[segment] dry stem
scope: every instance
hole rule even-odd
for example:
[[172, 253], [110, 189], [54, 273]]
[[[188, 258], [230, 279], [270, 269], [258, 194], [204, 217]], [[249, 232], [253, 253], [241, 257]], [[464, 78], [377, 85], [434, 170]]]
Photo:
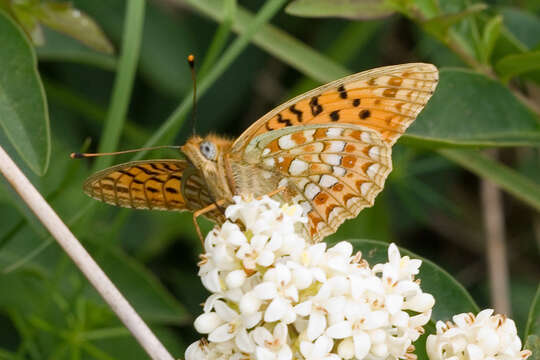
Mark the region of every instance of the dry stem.
[[96, 289], [152, 359], [159, 360], [173, 360], [173, 358], [155, 336], [131, 306], [71, 232], [55, 212], [12, 160], [2, 147], [0, 147], [0, 171], [23, 200], [71, 258], [77, 266]]
[[[490, 287], [492, 304], [497, 313], [511, 316], [511, 308], [509, 296], [508, 281], [508, 268], [507, 253], [505, 239], [505, 231], [504, 214], [502, 194], [495, 184], [486, 179], [481, 179], [481, 190], [482, 208], [484, 216], [484, 222], [486, 242], [485, 243], [488, 262]], [[497, 151], [493, 151], [489, 153], [496, 157]]]

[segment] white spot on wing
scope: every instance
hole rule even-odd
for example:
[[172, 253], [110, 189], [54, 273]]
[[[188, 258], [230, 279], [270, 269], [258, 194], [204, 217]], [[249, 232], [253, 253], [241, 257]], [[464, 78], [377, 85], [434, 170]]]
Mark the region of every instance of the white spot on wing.
[[289, 149], [295, 147], [296, 145], [295, 141], [292, 140], [291, 135], [292, 134], [288, 134], [288, 135], [283, 136], [278, 140], [278, 144], [281, 149]]
[[331, 141], [328, 150], [328, 152], [342, 152], [345, 147], [345, 142], [343, 141]]
[[361, 202], [360, 198], [356, 197], [353, 197], [349, 199], [346, 204], [347, 208], [351, 209], [352, 208], [360, 204]]
[[291, 163], [289, 169], [289, 173], [294, 176], [300, 175], [308, 169], [308, 163], [304, 161], [296, 159], [294, 159]]
[[309, 181], [307, 178], [303, 177], [298, 177], [300, 178], [295, 178], [293, 179], [294, 183], [298, 186], [298, 188], [302, 189], [306, 186]]
[[286, 187], [288, 184], [288, 180], [287, 178], [283, 178], [283, 180], [282, 178], [278, 184], [278, 188], [282, 187]]
[[267, 158], [263, 160], [263, 164], [267, 167], [270, 168], [274, 167], [275, 163], [275, 162], [274, 158]]
[[367, 172], [367, 174], [370, 178], [374, 178], [378, 173], [380, 169], [380, 164], [376, 163], [368, 167]]
[[326, 133], [328, 137], [340, 137], [343, 131], [343, 129], [341, 128], [329, 128]]
[[278, 163], [282, 163], [284, 160], [284, 158], [280, 156], [278, 159]]
[[365, 198], [366, 195], [372, 187], [374, 185], [370, 182], [364, 182], [363, 184], [362, 182], [360, 189], [362, 196], [364, 196]]
[[333, 222], [335, 218], [341, 216], [339, 215], [343, 212], [343, 208], [338, 206], [336, 206], [330, 213], [328, 217], [328, 222], [331, 223]]
[[370, 143], [372, 142], [371, 138], [371, 134], [367, 132], [362, 132], [361, 135], [361, 140], [366, 143]]
[[263, 156], [268, 154], [270, 153], [270, 149], [269, 148], [265, 148], [262, 153]]
[[315, 130], [313, 129], [309, 130], [304, 131], [304, 137], [306, 138], [306, 142], [310, 142], [314, 140], [313, 137], [314, 133], [315, 135]]
[[310, 183], [306, 186], [305, 193], [306, 197], [310, 200], [313, 200], [317, 194], [319, 194], [321, 190], [318, 186], [312, 183]]
[[374, 146], [372, 147], [371, 147], [368, 154], [369, 154], [370, 158], [377, 160], [380, 158], [380, 150], [378, 146]]
[[343, 176], [346, 174], [346, 170], [343, 168], [338, 166], [334, 166], [333, 169], [333, 174], [336, 176], [342, 177]]
[[302, 207], [303, 211], [303, 215], [307, 215], [312, 209], [312, 207], [310, 203], [306, 201], [303, 201], [298, 204]]
[[341, 158], [343, 158], [339, 155], [333, 154], [326, 154], [321, 156], [324, 162], [330, 165], [340, 165], [341, 163]]
[[325, 188], [328, 188], [332, 186], [338, 182], [338, 180], [334, 177], [326, 174], [322, 176], [319, 182], [320, 185]]

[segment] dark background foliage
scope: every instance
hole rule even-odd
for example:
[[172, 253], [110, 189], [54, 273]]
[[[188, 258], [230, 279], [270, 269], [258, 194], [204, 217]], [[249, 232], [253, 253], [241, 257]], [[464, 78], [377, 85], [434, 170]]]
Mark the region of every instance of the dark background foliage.
[[[495, 182], [504, 190], [503, 205], [512, 317], [516, 320], [520, 335], [539, 333], [535, 312], [527, 328], [527, 320], [539, 280], [540, 208], [540, 120], [540, 4], [535, 1], [492, 1], [485, 5], [471, 1], [386, 1], [384, 9], [369, 10], [364, 6], [378, 1], [358, 1], [361, 16], [350, 19], [325, 16], [324, 1], [295, 1], [285, 10], [278, 1], [160, 0], [141, 2], [77, 0], [72, 3], [98, 25], [83, 26], [61, 8], [36, 0], [26, 0], [27, 8], [12, 9], [10, 0], [0, 0], [0, 89], [0, 144], [8, 151], [173, 354], [180, 358], [186, 345], [197, 339], [191, 324], [207, 294], [196, 275], [200, 247], [189, 213], [149, 212], [115, 208], [94, 202], [81, 192], [82, 181], [94, 171], [112, 164], [113, 159], [71, 161], [70, 152], [125, 149], [157, 144], [182, 144], [190, 134], [191, 78], [185, 59], [190, 52], [197, 56], [200, 96], [197, 106], [196, 132], [238, 136], [249, 124], [286, 99], [341, 76], [379, 66], [416, 61], [432, 62], [441, 68], [441, 83], [427, 108], [394, 149], [394, 170], [374, 207], [345, 223], [330, 239], [369, 239], [395, 243], [439, 265], [465, 286], [480, 308], [493, 306], [489, 285], [502, 279], [489, 279], [483, 215], [487, 210], [480, 191], [482, 178]], [[0, 199], [0, 359], [87, 358], [147, 358], [143, 352], [71, 262], [5, 182], [1, 183]], [[146, 158], [180, 157], [174, 152], [161, 151], [141, 154]], [[39, 74], [32, 63], [33, 44], [24, 41], [29, 36], [35, 44]], [[499, 147], [496, 160], [484, 153], [485, 147]], [[131, 160], [132, 155], [114, 157], [114, 164]], [[213, 225], [201, 220], [205, 232]], [[256, 16], [261, 26], [252, 25]]]

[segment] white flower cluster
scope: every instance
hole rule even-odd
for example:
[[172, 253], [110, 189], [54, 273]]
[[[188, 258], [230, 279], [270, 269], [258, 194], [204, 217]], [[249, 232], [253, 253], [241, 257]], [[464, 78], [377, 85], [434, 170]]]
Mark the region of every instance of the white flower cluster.
[[237, 359], [283, 360], [294, 359], [317, 360], [350, 359], [382, 360], [404, 358], [415, 359], [413, 343], [423, 332], [423, 326], [429, 321], [434, 301], [433, 296], [423, 292], [414, 276], [418, 274], [421, 261], [400, 256], [398, 248], [392, 244], [388, 250], [388, 262], [370, 268], [360, 253], [354, 254], [351, 243], [341, 242], [327, 250], [325, 243], [309, 244], [297, 231], [306, 221], [299, 206], [283, 206], [267, 197], [248, 201], [235, 197], [235, 203], [226, 209], [227, 222], [210, 232], [205, 241], [206, 254], [202, 256], [199, 274], [205, 287], [213, 293], [205, 302], [204, 313], [195, 320], [195, 329], [208, 337], [189, 346], [185, 353], [186, 360]]
[[506, 360], [525, 360], [532, 354], [529, 350], [521, 350], [521, 342], [518, 336], [514, 321], [502, 315], [493, 315], [493, 310], [487, 309], [478, 313], [476, 317], [471, 313], [464, 313], [453, 316], [453, 322], [446, 322], [438, 321], [436, 325], [437, 333], [428, 337], [426, 345], [428, 355], [431, 360]]

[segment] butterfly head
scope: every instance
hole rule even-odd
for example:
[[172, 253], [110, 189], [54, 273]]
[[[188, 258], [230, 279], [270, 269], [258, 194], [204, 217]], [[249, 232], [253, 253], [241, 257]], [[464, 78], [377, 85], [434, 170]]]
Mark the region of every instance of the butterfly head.
[[188, 140], [185, 145], [181, 147], [181, 151], [187, 156], [192, 163], [199, 167], [208, 166], [214, 166], [222, 156], [230, 147], [230, 141], [226, 139], [213, 135], [209, 135], [203, 138], [199, 136], [195, 135]]

